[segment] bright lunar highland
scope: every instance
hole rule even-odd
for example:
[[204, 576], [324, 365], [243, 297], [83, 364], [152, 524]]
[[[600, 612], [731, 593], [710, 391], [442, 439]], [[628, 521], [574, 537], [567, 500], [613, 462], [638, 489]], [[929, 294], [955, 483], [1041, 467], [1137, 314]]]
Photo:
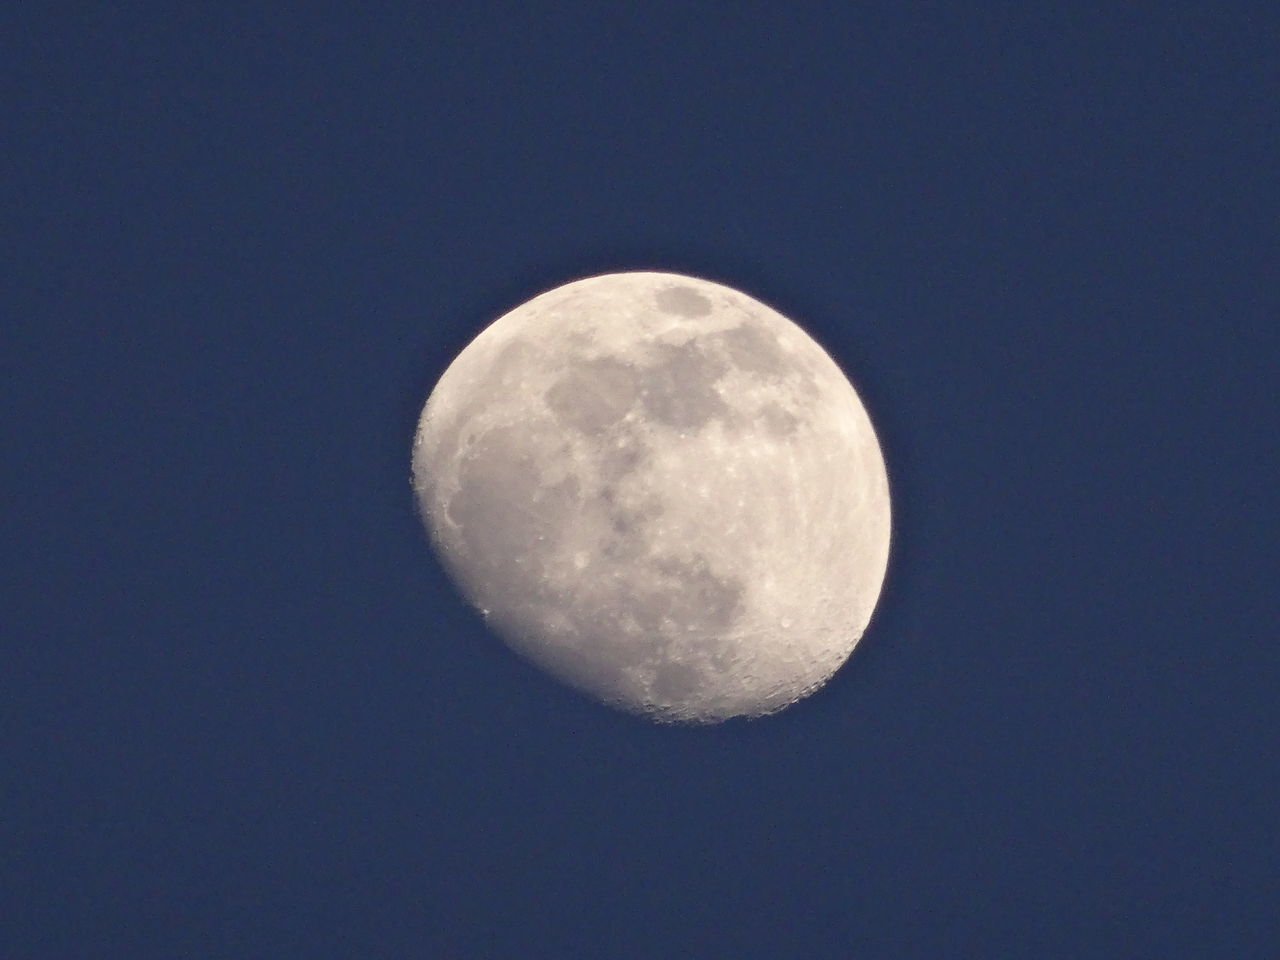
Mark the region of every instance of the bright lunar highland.
[[890, 507], [885, 465], [871, 422], [853, 387], [827, 353], [793, 322], [741, 292], [704, 280], [667, 273], [635, 272], [593, 277], [561, 286], [524, 303], [485, 328], [450, 365], [427, 400], [413, 446], [413, 482], [419, 509], [442, 561], [464, 596], [514, 650], [571, 685], [607, 703], [660, 720], [703, 723], [774, 712], [817, 690], [845, 662], [867, 625], [883, 584], [890, 541]]

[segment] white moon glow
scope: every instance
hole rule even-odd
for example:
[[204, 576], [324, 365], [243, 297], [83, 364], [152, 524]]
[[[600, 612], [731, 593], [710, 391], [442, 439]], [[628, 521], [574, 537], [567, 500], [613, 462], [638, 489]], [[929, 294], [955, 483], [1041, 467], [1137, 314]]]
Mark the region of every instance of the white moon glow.
[[822, 348], [786, 317], [730, 287], [675, 274], [640, 272], [596, 276], [555, 288], [510, 311], [479, 334], [446, 370], [425, 405], [413, 447], [413, 482], [421, 513], [443, 562], [461, 591], [512, 648], [566, 682], [610, 704], [660, 720], [706, 722], [775, 712], [821, 687], [846, 660], [870, 619], [884, 579], [891, 532], [886, 469], [872, 425], [853, 387]]

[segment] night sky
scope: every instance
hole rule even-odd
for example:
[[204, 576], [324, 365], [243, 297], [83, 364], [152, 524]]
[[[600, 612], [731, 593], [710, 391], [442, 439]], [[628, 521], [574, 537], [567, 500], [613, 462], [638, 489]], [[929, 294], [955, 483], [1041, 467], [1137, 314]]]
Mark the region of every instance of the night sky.
[[[1274, 4], [426, 3], [412, 4], [8, 4], [0, 15], [0, 374], [6, 486], [0, 595], [0, 954], [2, 958], [962, 958], [1264, 958], [1280, 956], [1280, 617], [1276, 581], [1280, 214], [1280, 8]], [[417, 518], [409, 481], [410, 443], [423, 400], [450, 361], [487, 322], [539, 292], [586, 275], [637, 268], [694, 274], [739, 288], [797, 320], [849, 373], [877, 426], [889, 468], [895, 531], [886, 587], [866, 637], [826, 689], [775, 717], [700, 728], [659, 726], [594, 704], [520, 661], [489, 634], [448, 584]]]

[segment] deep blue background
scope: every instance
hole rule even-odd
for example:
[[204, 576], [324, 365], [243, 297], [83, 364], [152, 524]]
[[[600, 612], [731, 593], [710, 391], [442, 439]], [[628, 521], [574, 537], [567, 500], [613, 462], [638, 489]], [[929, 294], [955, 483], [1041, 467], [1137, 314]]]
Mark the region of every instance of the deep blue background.
[[[7, 958], [347, 957], [1256, 958], [1280, 956], [1279, 764], [1275, 469], [1280, 167], [1275, 4], [848, 4], [459, 4], [381, 5], [7, 5], [0, 17], [4, 112], [0, 383], [6, 483], [2, 577], [0, 955]], [[852, 375], [882, 435], [896, 508], [891, 575], [868, 637], [827, 689], [775, 718], [704, 729], [660, 728], [596, 706], [544, 678], [495, 643], [449, 589], [414, 515], [407, 462], [417, 414], [438, 374], [485, 322], [540, 291], [587, 274], [642, 267], [696, 274], [739, 287], [799, 320]]]

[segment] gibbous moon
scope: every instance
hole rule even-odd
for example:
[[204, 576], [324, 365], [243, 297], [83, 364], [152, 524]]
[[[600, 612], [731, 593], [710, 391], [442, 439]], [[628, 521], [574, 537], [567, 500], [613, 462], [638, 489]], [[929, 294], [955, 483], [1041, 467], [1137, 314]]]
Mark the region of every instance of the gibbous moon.
[[775, 712], [818, 689], [845, 662], [868, 624], [884, 580], [890, 539], [890, 507], [885, 464], [871, 422], [853, 387], [827, 353], [794, 323], [751, 297], [716, 283], [675, 274], [636, 272], [597, 276], [560, 286], [517, 307], [484, 329], [448, 367], [425, 404], [413, 446], [413, 484], [420, 512], [446, 569], [465, 597], [514, 650], [560, 679], [609, 704], [662, 721], [705, 723]]

